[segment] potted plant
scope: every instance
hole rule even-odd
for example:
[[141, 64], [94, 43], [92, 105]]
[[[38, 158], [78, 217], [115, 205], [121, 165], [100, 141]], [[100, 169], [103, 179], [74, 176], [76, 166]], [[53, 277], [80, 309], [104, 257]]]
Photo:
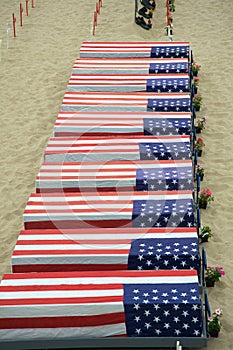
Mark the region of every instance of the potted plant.
[[197, 77], [194, 77], [193, 82], [194, 89], [194, 93], [196, 94], [199, 86], [199, 81], [201, 80]]
[[206, 209], [208, 203], [211, 203], [209, 202], [214, 201], [214, 197], [212, 193], [209, 188], [206, 188], [202, 190], [198, 199], [198, 202], [199, 208]]
[[196, 111], [199, 111], [202, 104], [202, 98], [201, 94], [194, 94], [194, 96], [192, 100], [193, 105], [194, 104]]
[[170, 4], [169, 5], [169, 11], [171, 12], [175, 12], [175, 7], [174, 2]]
[[173, 35], [173, 29], [172, 31], [173, 25], [174, 24], [171, 24], [164, 27], [164, 28], [166, 31], [167, 35], [169, 35], [169, 28], [170, 30], [170, 35]]
[[198, 156], [201, 157], [203, 149], [204, 149], [205, 145], [205, 144], [202, 138], [199, 137], [196, 141], [195, 140], [194, 146], [198, 153]]
[[199, 243], [208, 242], [208, 240], [213, 234], [211, 228], [208, 226], [202, 226], [201, 229], [200, 236], [200, 240], [201, 242]]
[[196, 172], [199, 176], [200, 177], [200, 181], [203, 181], [205, 169], [204, 168], [198, 161], [196, 167]]
[[194, 60], [191, 67], [192, 71], [194, 77], [197, 77], [199, 71], [201, 67], [202, 66], [198, 65], [196, 61]]
[[207, 118], [208, 117], [204, 116], [200, 118], [198, 118], [196, 127], [196, 133], [201, 133], [202, 130], [206, 128], [206, 122]]
[[217, 308], [214, 313], [213, 313], [211, 317], [208, 318], [208, 331], [210, 336], [213, 337], [218, 337], [221, 329], [222, 325], [220, 321], [220, 319], [223, 314], [222, 310], [219, 308]]
[[215, 282], [219, 282], [222, 276], [226, 274], [225, 273], [222, 267], [207, 266], [205, 273], [205, 277], [206, 287], [214, 287], [215, 283]]

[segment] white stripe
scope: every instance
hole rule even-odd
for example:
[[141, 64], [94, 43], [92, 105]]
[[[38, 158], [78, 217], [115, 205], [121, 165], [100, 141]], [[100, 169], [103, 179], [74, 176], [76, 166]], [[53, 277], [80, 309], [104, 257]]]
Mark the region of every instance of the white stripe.
[[93, 138], [83, 139], [81, 138], [77, 140], [76, 138], [68, 138], [64, 140], [62, 137], [51, 138], [49, 141], [48, 145], [54, 145], [52, 144], [59, 145], [89, 145], [89, 147], [96, 146], [103, 144], [116, 145], [123, 145], [127, 144], [127, 146], [136, 143], [136, 144], [141, 143], [149, 143], [147, 144], [154, 143], [170, 143], [174, 144], [176, 142], [190, 142], [190, 136], [186, 135], [187, 136], [177, 137], [173, 137], [169, 136], [156, 138], [153, 136], [149, 138], [145, 137], [145, 138], [141, 137], [133, 138], [129, 137], [124, 139], [117, 139], [113, 138], [109, 139], [97, 139]]
[[[95, 255], [77, 255], [71, 254], [47, 255], [40, 255], [42, 254], [34, 255], [30, 255], [30, 252], [25, 252], [25, 255], [21, 256], [12, 256], [12, 266], [33, 264], [34, 265], [43, 264], [45, 265], [50, 264], [54, 264], [58, 265], [57, 270], [63, 270], [63, 266], [67, 264], [84, 264], [88, 265], [99, 264], [103, 265], [116, 264], [121, 264], [128, 265], [128, 254], [120, 254], [122, 255], [116, 254], [118, 255], [111, 254], [111, 262], [109, 259], [109, 254]], [[61, 267], [58, 269], [59, 265]]]
[[[122, 201], [120, 200], [128, 201], [127, 206], [133, 205], [128, 202], [131, 200], [160, 200], [183, 199], [192, 199], [192, 191], [190, 191], [186, 194], [181, 193], [177, 194], [167, 194], [165, 191], [164, 194], [152, 194], [148, 192], [144, 193], [138, 195], [137, 193], [133, 192], [126, 195], [120, 193], [116, 193], [112, 192], [111, 195], [97, 194], [91, 194], [81, 193], [80, 196], [74, 196], [62, 195], [58, 194], [54, 196], [47, 194], [39, 196], [30, 196], [29, 201], [46, 203], [47, 202], [63, 202], [65, 203], [70, 201], [74, 202], [75, 201], [90, 201], [89, 204], [92, 205], [91, 201], [99, 200], [99, 202], [103, 201]], [[113, 203], [111, 203], [111, 207], [114, 207], [116, 205]], [[69, 204], [69, 207], [72, 207], [72, 204]]]
[[107, 255], [107, 253], [103, 251], [106, 250], [119, 250], [123, 249], [125, 250], [129, 250], [131, 246], [130, 244], [101, 244], [102, 245], [94, 244], [79, 244], [78, 242], [75, 244], [57, 244], [51, 244], [35, 245], [37, 244], [29, 245], [16, 245], [15, 250], [15, 251], [22, 250], [20, 251], [37, 250], [44, 250], [42, 251], [49, 250], [65, 250], [67, 251], [72, 250], [78, 250], [82, 251], [87, 250], [100, 250], [104, 252], [102, 253]]
[[113, 58], [97, 59], [99, 58], [89, 60], [91, 59], [80, 58], [80, 57], [76, 59], [75, 64], [86, 64], [90, 66], [92, 66], [96, 64], [117, 64], [121, 65], [122, 64], [127, 63], [131, 65], [138, 64], [146, 64], [144, 63], [152, 64], [150, 63], [157, 64], [164, 64], [173, 63], [171, 64], [178, 63], [188, 63], [188, 58], [170, 58], [165, 59], [151, 58], [137, 58], [133, 60], [128, 58], [122, 59], [121, 59], [119, 63], [117, 58]]
[[86, 209], [94, 210], [99, 209], [100, 211], [103, 209], [109, 209], [109, 212], [114, 210], [117, 209], [121, 210], [122, 209], [129, 209], [129, 210], [133, 208], [133, 204], [129, 203], [123, 204], [125, 205], [115, 203], [113, 205], [101, 203], [89, 203], [85, 205], [81, 205], [77, 204], [78, 205], [66, 204], [64, 202], [64, 206], [60, 205], [59, 206], [47, 204], [43, 205], [35, 205], [31, 204], [26, 206], [26, 210], [31, 210], [29, 209], [38, 210], [42, 210], [46, 207], [49, 211], [52, 210], [63, 210], [72, 209], [70, 210], [79, 209], [79, 210]]
[[47, 305], [28, 305], [5, 307], [1, 307], [1, 313], [0, 318], [22, 318], [22, 314], [24, 318], [33, 317], [33, 318], [40, 317], [66, 316], [86, 316], [108, 314], [120, 312], [124, 312], [123, 303], [121, 302], [110, 302], [108, 303], [100, 303], [101, 307], [97, 309], [96, 304], [74, 304], [60, 305], [62, 304], [54, 305], [51, 304]]
[[[130, 162], [128, 165], [126, 160], [125, 163], [105, 164], [100, 162], [95, 164], [85, 164], [75, 165], [77, 164], [68, 165], [61, 162], [61, 165], [43, 164], [40, 169], [48, 171], [53, 170], [57, 170], [61, 171], [56, 173], [55, 172], [50, 174], [52, 175], [64, 173], [62, 172], [66, 170], [76, 171], [76, 169], [78, 173], [79, 170], [81, 175], [90, 173], [84, 173], [84, 169], [88, 171], [88, 169], [95, 169], [100, 175], [103, 171], [103, 174], [109, 173], [104, 171], [107, 169], [113, 170], [115, 175], [117, 173], [117, 169], [120, 168], [124, 170], [129, 174], [133, 173], [126, 169], [144, 169], [148, 168], [159, 169], [164, 170], [164, 168], [180, 168], [186, 167], [192, 169], [192, 160], [185, 160], [181, 162], [167, 163], [166, 162], [162, 163], [157, 162], [151, 163], [144, 163]], [[40, 176], [46, 176], [47, 172], [40, 171]], [[123, 170], [118, 174], [124, 174]], [[66, 175], [71, 174], [69, 171]], [[73, 173], [76, 174], [77, 176], [77, 173]]]
[[108, 283], [114, 284], [118, 283], [125, 284], [162, 284], [177, 283], [179, 284], [198, 283], [198, 276], [171, 276], [149, 277], [147, 276], [145, 281], [145, 276], [139, 277], [128, 277], [130, 276], [125, 277], [119, 276], [121, 277], [78, 277], [74, 277], [66, 278], [64, 273], [63, 278], [40, 278], [32, 279], [34, 278], [16, 279], [3, 279], [0, 285], [7, 286], [16, 286], [39, 285], [54, 285], [67, 284], [71, 285], [76, 284], [110, 284]]
[[[120, 179], [116, 176], [122, 175], [123, 176], [130, 176], [134, 178], [136, 174], [136, 169], [132, 171], [131, 171], [124, 169], [122, 169], [126, 171], [117, 171], [116, 167], [111, 171], [100, 171], [103, 169], [95, 169], [97, 170], [97, 174], [94, 172], [83, 171], [82, 172], [82, 168], [80, 172], [76, 171], [77, 172], [72, 171], [68, 172], [56, 172], [58, 173], [50, 172], [44, 172], [40, 173], [40, 177], [45, 177], [50, 176], [57, 177], [65, 176], [63, 177], [70, 176], [75, 176], [77, 180], [86, 180], [85, 177], [90, 176], [94, 177], [96, 181], [101, 180], [103, 180], [102, 176], [109, 176], [109, 179], [105, 179], [106, 181], [110, 181]], [[85, 169], [84, 165], [83, 169]]]
[[59, 234], [38, 234], [32, 235], [24, 234], [20, 234], [18, 240], [26, 241], [29, 240], [60, 240], [69, 239], [77, 241], [88, 240], [105, 240], [106, 242], [117, 239], [120, 240], [124, 239], [127, 240], [140, 239], [138, 238], [148, 239], [155, 238], [153, 239], [178, 238], [192, 238], [197, 237], [197, 232], [178, 233], [174, 232], [166, 233], [141, 233], [135, 234], [131, 233], [125, 234], [120, 233], [121, 229], [119, 229], [119, 233], [115, 233], [103, 234], [94, 232], [93, 234], [89, 234], [85, 233], [81, 234], [73, 234], [69, 233]]
[[0, 330], [0, 340], [7, 340], [12, 341], [13, 338], [15, 342], [21, 340], [47, 339], [61, 339], [88, 338], [93, 337], [93, 342], [96, 337], [104, 337], [121, 335], [126, 333], [125, 323], [119, 323], [121, 324], [90, 327], [85, 327], [77, 328], [79, 327], [69, 328], [47, 328], [13, 329], [8, 329]]
[[0, 300], [4, 300], [5, 299], [9, 300], [18, 299], [36, 299], [38, 298], [47, 299], [51, 298], [51, 304], [53, 304], [53, 302], [52, 298], [78, 298], [91, 297], [114, 296], [122, 296], [123, 294], [123, 289], [103, 290], [68, 290], [56, 290], [56, 288], [55, 287], [53, 291], [42, 291], [38, 290], [30, 291], [25, 291], [19, 292], [21, 291], [9, 292], [1, 292], [1, 288], [0, 291]]

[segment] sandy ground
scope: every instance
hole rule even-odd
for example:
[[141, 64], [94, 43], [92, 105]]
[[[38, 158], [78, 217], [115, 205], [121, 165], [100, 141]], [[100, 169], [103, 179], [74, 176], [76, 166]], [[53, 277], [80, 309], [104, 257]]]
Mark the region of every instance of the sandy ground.
[[[29, 17], [24, 16], [23, 28], [19, 26], [19, 0], [8, 0], [0, 3], [0, 38], [2, 38], [2, 52], [0, 66], [0, 113], [1, 119], [0, 138], [1, 142], [0, 179], [0, 263], [0, 274], [10, 271], [11, 255], [23, 222], [22, 215], [30, 193], [34, 191], [35, 178], [39, 170], [46, 144], [50, 136], [63, 98], [74, 61], [79, 55], [79, 49], [82, 42], [91, 39], [90, 30], [96, 0], [78, 0], [35, 1], [35, 9], [29, 8]], [[208, 291], [212, 310], [219, 306], [224, 310], [223, 327], [220, 338], [209, 341], [208, 348], [229, 350], [233, 348], [233, 324], [232, 284], [233, 274], [231, 270], [233, 241], [232, 237], [233, 217], [232, 213], [233, 191], [233, 124], [232, 119], [233, 111], [232, 84], [233, 68], [232, 64], [233, 18], [230, 0], [222, 2], [215, 0], [177, 0], [174, 16], [174, 40], [190, 42], [195, 58], [201, 66], [200, 77], [200, 91], [203, 97], [203, 106], [199, 115], [207, 115], [207, 129], [202, 134], [206, 144], [206, 148], [200, 161], [207, 171], [201, 187], [209, 186], [216, 199], [206, 211], [202, 210], [202, 224], [211, 226], [214, 232], [214, 236], [209, 243], [205, 244], [209, 264], [223, 266], [227, 274], [215, 288]], [[100, 41], [165, 41], [165, 0], [157, 0], [158, 4], [151, 31], [145, 31], [134, 23], [134, 0], [103, 0], [103, 7], [99, 16], [95, 37], [91, 40]], [[11, 24], [11, 15], [13, 11], [17, 18], [17, 36], [14, 40], [12, 28], [10, 34], [10, 48], [6, 50], [6, 23]]]

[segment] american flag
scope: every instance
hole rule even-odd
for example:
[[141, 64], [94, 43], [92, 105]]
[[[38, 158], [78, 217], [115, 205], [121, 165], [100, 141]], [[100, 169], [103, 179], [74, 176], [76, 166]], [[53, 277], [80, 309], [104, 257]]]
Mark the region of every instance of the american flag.
[[80, 57], [140, 57], [165, 58], [169, 57], [182, 58], [189, 58], [189, 43], [187, 42], [149, 42], [145, 43], [135, 42], [97, 42], [99, 43], [91, 42], [83, 42], [80, 51]]
[[130, 92], [134, 91], [139, 92], [145, 91], [149, 92], [160, 93], [179, 93], [190, 92], [190, 80], [188, 74], [181, 74], [165, 75], [157, 74], [155, 75], [145, 74], [138, 75], [132, 74], [72, 74], [68, 84], [68, 91], [82, 91], [86, 92], [99, 91], [107, 91]]
[[0, 341], [13, 340], [17, 341], [24, 340], [34, 340], [82, 338], [117, 337], [201, 337], [203, 320], [201, 302], [198, 287], [198, 279], [196, 271], [182, 270], [178, 271], [121, 271], [99, 272], [64, 272], [42, 273], [4, 274], [0, 288], [0, 304], [1, 308], [0, 321]]
[[61, 163], [43, 163], [36, 179], [36, 192], [58, 192], [62, 191], [67, 192], [92, 191], [100, 190], [105, 191], [117, 191], [121, 190], [128, 191], [132, 190], [139, 191], [161, 191], [194, 190], [193, 181], [193, 169], [191, 160], [173, 161], [143, 161], [123, 161], [101, 162]]
[[73, 136], [91, 136], [114, 135], [154, 135], [158, 136], [163, 135], [191, 135], [191, 114], [183, 112], [182, 113], [172, 112], [174, 113], [154, 112], [149, 113], [126, 112], [122, 113], [118, 112], [60, 112], [54, 126], [54, 137]]
[[118, 58], [103, 58], [99, 59], [91, 58], [77, 58], [73, 67], [72, 72], [74, 74], [130, 74], [160, 74], [189, 73], [189, 62], [187, 58], [166, 58], [168, 59], [160, 58], [155, 59], [153, 58]]
[[24, 272], [63, 271], [79, 271], [86, 270], [95, 271], [99, 270], [103, 271], [112, 270], [161, 270], [196, 269], [198, 272], [200, 268], [200, 258], [198, 244], [197, 230], [194, 228], [150, 228], [146, 229], [136, 228], [101, 229], [57, 230], [52, 229], [42, 230], [22, 230], [18, 238], [12, 257], [12, 271], [18, 273]]
[[166, 112], [190, 112], [191, 103], [190, 94], [184, 93], [175, 94], [155, 93], [143, 92], [145, 93], [136, 93], [102, 92], [82, 92], [66, 91], [61, 107], [62, 111], [120, 111], [124, 112], [129, 111], [145, 112], [149, 111]]
[[26, 229], [55, 228], [80, 228], [103, 227], [159, 227], [196, 227], [195, 211], [192, 191], [148, 192], [99, 192], [54, 193], [31, 194], [24, 213], [24, 224]]
[[145, 137], [133, 136], [121, 136], [121, 138], [111, 137], [106, 136], [97, 138], [91, 137], [82, 137], [78, 138], [66, 137], [55, 137], [50, 138], [45, 151], [45, 162], [78, 162], [95, 161], [130, 160], [134, 161], [141, 160], [185, 160], [190, 159], [191, 155], [190, 136], [149, 136]]

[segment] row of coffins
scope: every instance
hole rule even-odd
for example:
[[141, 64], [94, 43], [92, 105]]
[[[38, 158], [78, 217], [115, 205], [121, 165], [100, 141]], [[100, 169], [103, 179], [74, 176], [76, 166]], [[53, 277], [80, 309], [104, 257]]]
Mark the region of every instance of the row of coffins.
[[[12, 257], [12, 274], [4, 275], [0, 288], [0, 337], [1, 349], [47, 348], [66, 347], [88, 348], [93, 347], [109, 348], [136, 347], [173, 347], [179, 339], [184, 347], [203, 347], [207, 344], [206, 315], [209, 311], [207, 295], [202, 301], [201, 295], [206, 258], [204, 250], [200, 253], [198, 243], [198, 226], [200, 222], [194, 196], [194, 171], [193, 128], [190, 77], [180, 75], [178, 71], [189, 61], [189, 43], [83, 43], [80, 52], [80, 57], [87, 57], [86, 62], [76, 60], [54, 129], [54, 136], [50, 138], [44, 154], [44, 161], [36, 180], [36, 193], [31, 194], [24, 212], [24, 229], [20, 233]], [[135, 77], [129, 76], [134, 69], [150, 69], [152, 64], [158, 65], [153, 69], [168, 74], [176, 72], [177, 76], [145, 76]], [[129, 86], [127, 91], [110, 92], [107, 87]], [[128, 76], [122, 76], [120, 61], [125, 69], [132, 69]], [[106, 78], [106, 68], [114, 70], [114, 76]], [[140, 57], [156, 57], [157, 62], [152, 60]], [[98, 58], [92, 67], [92, 57]], [[120, 57], [127, 57], [127, 62], [123, 62]], [[100, 85], [106, 87], [106, 91], [102, 91]], [[91, 77], [92, 73], [100, 75]]]

